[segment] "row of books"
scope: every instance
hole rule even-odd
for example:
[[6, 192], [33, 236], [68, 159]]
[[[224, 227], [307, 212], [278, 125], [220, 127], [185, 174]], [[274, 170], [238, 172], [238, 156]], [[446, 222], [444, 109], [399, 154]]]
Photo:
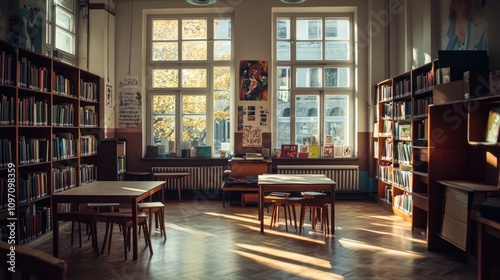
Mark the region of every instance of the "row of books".
[[414, 118], [423, 118], [427, 117], [427, 106], [433, 103], [433, 99], [432, 96], [426, 96], [428, 97], [418, 99], [414, 99], [414, 110], [413, 114]]
[[395, 82], [394, 97], [395, 98], [400, 98], [405, 97], [411, 95], [412, 90], [411, 85], [411, 79], [408, 78], [406, 79]]
[[48, 162], [49, 158], [49, 141], [44, 138], [25, 138], [25, 136], [19, 136], [18, 148], [19, 150], [18, 157], [19, 155], [19, 164], [23, 165], [24, 164], [30, 164], [44, 162]]
[[29, 97], [23, 97], [18, 99], [18, 115], [19, 125], [44, 126], [48, 125], [48, 105], [47, 100], [36, 100], [34, 96]]
[[80, 98], [85, 100], [97, 102], [98, 100], [98, 86], [96, 83], [92, 82], [85, 82], [82, 78], [80, 81]]
[[410, 192], [412, 191], [412, 171], [410, 170], [403, 170], [395, 168], [393, 171], [393, 184]]
[[322, 153], [319, 145], [300, 145], [300, 151], [298, 148], [299, 145], [293, 144], [283, 144], [280, 149], [276, 150], [276, 156], [284, 158], [319, 158], [322, 154], [322, 157], [328, 157], [343, 158], [352, 157], [352, 151], [351, 146], [339, 145], [335, 145], [331, 143], [328, 143], [323, 145]]
[[378, 100], [381, 101], [385, 101], [392, 100], [393, 98], [393, 87], [390, 85], [381, 85], [378, 90]]
[[49, 72], [47, 68], [43, 66], [38, 66], [34, 64], [26, 57], [21, 57], [19, 63], [20, 75], [18, 85], [20, 87], [28, 88], [34, 90], [43, 91], [47, 92], [50, 87], [49, 80]]
[[55, 160], [65, 159], [72, 158], [76, 157], [77, 153], [76, 147], [77, 139], [73, 139], [73, 134], [69, 133], [58, 133], [55, 135], [53, 135], [52, 142], [52, 159]]
[[393, 207], [402, 211], [408, 215], [411, 216], [412, 212], [412, 195], [406, 192], [400, 195], [395, 195], [393, 199]]
[[427, 119], [424, 119], [422, 120], [413, 124], [416, 126], [415, 131], [417, 140], [418, 139], [428, 139], [428, 123]]
[[1, 95], [0, 106], [0, 125], [14, 125], [15, 121], [14, 120], [14, 97], [12, 96], [9, 97], [5, 95]]
[[51, 207], [38, 207], [34, 204], [19, 213], [18, 217], [19, 225], [19, 239], [21, 243], [27, 242], [35, 238], [52, 230], [51, 221]]
[[52, 107], [52, 125], [55, 126], [74, 126], [74, 107], [72, 103], [64, 103], [60, 104], [53, 104]]
[[385, 139], [384, 142], [384, 144], [382, 148], [381, 159], [386, 160], [392, 160], [393, 158], [393, 151], [394, 145], [393, 141], [389, 139]]
[[15, 83], [16, 75], [14, 65], [14, 54], [12, 53], [7, 53], [4, 51], [0, 51], [0, 84], [7, 85], [14, 85]]
[[405, 101], [399, 101], [394, 103], [393, 118], [396, 120], [403, 120], [410, 119], [411, 117], [411, 102], [412, 101], [409, 100]]
[[80, 155], [82, 156], [93, 155], [97, 154], [97, 147], [98, 143], [97, 138], [93, 135], [82, 135], [80, 139]]
[[97, 166], [96, 166], [92, 164], [84, 164], [80, 165], [80, 185], [83, 185], [88, 183], [93, 182], [97, 180]]
[[388, 137], [392, 136], [393, 130], [393, 122], [389, 120], [383, 120], [383, 123], [382, 132], [377, 133], [378, 136]]
[[395, 160], [397, 163], [404, 164], [411, 164], [411, 160], [412, 142], [398, 142], [396, 147], [395, 156]]
[[121, 174], [126, 172], [126, 157], [120, 157], [118, 158], [117, 159], [117, 170], [118, 174]]
[[27, 203], [29, 198], [29, 201], [33, 201], [47, 196], [48, 192], [48, 187], [47, 172], [35, 172], [31, 173], [21, 173], [18, 179], [18, 189], [17, 198], [18, 204]]
[[76, 167], [72, 166], [60, 166], [52, 169], [52, 179], [53, 177], [52, 183], [53, 193], [57, 193], [77, 186], [77, 178]]
[[3, 168], [8, 166], [8, 164], [13, 162], [12, 153], [12, 145], [10, 140], [6, 138], [1, 138], [0, 141], [0, 168]]
[[54, 73], [55, 86], [54, 93], [62, 95], [73, 96], [71, 97], [76, 97], [74, 86], [74, 84], [71, 80], [64, 77], [63, 75]]
[[81, 126], [92, 127], [97, 127], [99, 123], [98, 113], [93, 105], [88, 106], [80, 107], [80, 124]]
[[421, 73], [422, 74], [416, 76], [416, 83], [415, 94], [418, 94], [427, 91], [431, 90], [435, 83], [434, 82], [434, 73], [432, 70], [427, 72]]
[[382, 163], [380, 163], [378, 167], [378, 177], [379, 179], [388, 183], [392, 183], [393, 167], [392, 163], [384, 162]]
[[382, 112], [382, 119], [389, 120], [393, 118], [393, 103], [383, 103]]

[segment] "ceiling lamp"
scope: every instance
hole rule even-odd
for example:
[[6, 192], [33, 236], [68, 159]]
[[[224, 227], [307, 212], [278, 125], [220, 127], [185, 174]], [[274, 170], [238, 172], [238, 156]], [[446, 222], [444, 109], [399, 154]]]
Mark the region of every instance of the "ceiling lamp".
[[288, 4], [297, 4], [305, 2], [307, 0], [281, 0], [281, 2]]
[[200, 6], [205, 6], [215, 4], [217, 0], [185, 0], [190, 4]]

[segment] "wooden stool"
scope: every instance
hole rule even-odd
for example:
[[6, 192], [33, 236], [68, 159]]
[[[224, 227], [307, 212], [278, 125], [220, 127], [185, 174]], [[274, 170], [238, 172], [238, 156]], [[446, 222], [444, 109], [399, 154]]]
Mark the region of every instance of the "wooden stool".
[[312, 228], [315, 229], [318, 218], [321, 216], [320, 220], [321, 222], [321, 227], [324, 234], [330, 234], [329, 225], [328, 205], [330, 202], [330, 198], [322, 197], [323, 198], [303, 199], [301, 202], [301, 209], [300, 218], [299, 233], [300, 235], [304, 224], [304, 219], [306, 208], [309, 208], [312, 216]]
[[153, 213], [155, 217], [155, 223], [157, 230], [158, 228], [158, 223], [159, 225], [160, 232], [164, 237], [165, 242], [167, 238], [166, 235], [164, 216], [164, 210], [165, 206], [163, 203], [159, 202], [145, 202], [141, 203], [138, 203], [138, 208], [144, 212], [147, 212], [149, 217], [149, 221], [150, 229], [149, 233], [151, 236], [152, 221]]
[[134, 181], [138, 181], [138, 179], [141, 179], [141, 177], [146, 181], [150, 179], [151, 173], [152, 172], [144, 171], [126, 171], [126, 175], [134, 178]]
[[[97, 222], [106, 222], [106, 229], [101, 254], [103, 254], [106, 243], [107, 238], [109, 237], [108, 250], [109, 255], [111, 243], [113, 230], [113, 224], [118, 224], [121, 228], [123, 233], [124, 251], [124, 256], [127, 261], [127, 253], [130, 246], [130, 231], [132, 227], [132, 217], [131, 213], [115, 212], [101, 212], [94, 217]], [[138, 215], [138, 227], [143, 229], [145, 238], [146, 245], [149, 247], [150, 253], [152, 256], [153, 251], [148, 228], [147, 223], [147, 214]]]
[[264, 197], [264, 202], [270, 203], [274, 203], [274, 204], [271, 216], [270, 228], [275, 227], [276, 221], [279, 221], [279, 210], [281, 206], [284, 210], [285, 218], [285, 226], [287, 232], [288, 230], [288, 219], [292, 225], [292, 213], [293, 215], [293, 219], [295, 228], [297, 229], [295, 204], [300, 202], [303, 199], [300, 197], [285, 197], [269, 195]]
[[179, 202], [181, 199], [181, 189], [180, 180], [186, 176], [188, 176], [191, 174], [188, 172], [153, 172], [153, 177], [157, 180], [167, 180], [171, 179], [173, 180], [177, 180], [177, 186], [178, 196]]

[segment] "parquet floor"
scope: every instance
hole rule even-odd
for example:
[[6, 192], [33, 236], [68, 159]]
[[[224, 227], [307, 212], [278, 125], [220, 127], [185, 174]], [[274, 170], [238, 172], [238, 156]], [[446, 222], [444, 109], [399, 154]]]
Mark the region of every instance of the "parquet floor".
[[[110, 254], [96, 256], [92, 251], [90, 241], [85, 240], [82, 249], [78, 245], [70, 246], [69, 225], [62, 225], [60, 257], [68, 262], [68, 279], [115, 279], [119, 280], [142, 279], [319, 279], [477, 279], [476, 271], [466, 264], [449, 255], [431, 253], [427, 251], [425, 241], [412, 233], [410, 224], [393, 215], [374, 202], [368, 201], [336, 201], [336, 234], [324, 237], [319, 229], [313, 230], [307, 220], [305, 229], [300, 236], [293, 230], [286, 232], [283, 225], [277, 229], [269, 230], [270, 216], [266, 213], [266, 234], [260, 234], [256, 207], [222, 207], [222, 202], [203, 199], [195, 199], [187, 201], [167, 201], [166, 214], [167, 242], [163, 241], [158, 231], [153, 232], [152, 239], [154, 254], [150, 255], [141, 237], [140, 242], [139, 260], [131, 260], [131, 251], [126, 262], [123, 257], [123, 245], [120, 232], [115, 230]], [[26, 245], [52, 254], [52, 236], [49, 234]], [[102, 242], [104, 224], [100, 226], [100, 242]]]

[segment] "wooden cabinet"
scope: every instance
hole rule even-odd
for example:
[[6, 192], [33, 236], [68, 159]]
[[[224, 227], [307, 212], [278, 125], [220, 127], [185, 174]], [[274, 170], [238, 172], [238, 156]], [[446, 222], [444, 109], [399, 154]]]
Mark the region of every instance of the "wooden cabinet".
[[[0, 42], [0, 157], [0, 230], [3, 241], [12, 236], [18, 244], [22, 244], [50, 230], [52, 226], [49, 220], [50, 204], [50, 196], [54, 193], [78, 186], [96, 179], [96, 149], [88, 148], [84, 135], [89, 136], [95, 145], [101, 134], [98, 121], [91, 124], [84, 122], [82, 108], [86, 106], [92, 106], [92, 111], [96, 120], [101, 108], [99, 100], [103, 85], [102, 79], [98, 76], [54, 59], [12, 45], [8, 43]], [[11, 213], [15, 213], [16, 227], [13, 231], [6, 227], [9, 218], [13, 217]], [[88, 92], [92, 93], [92, 101], [83, 97]], [[15, 200], [8, 201], [8, 194]]]
[[99, 163], [99, 167], [98, 180], [105, 181], [118, 181], [125, 180], [126, 166], [127, 159], [126, 144], [126, 139], [116, 138], [107, 138], [101, 140], [98, 146]]

